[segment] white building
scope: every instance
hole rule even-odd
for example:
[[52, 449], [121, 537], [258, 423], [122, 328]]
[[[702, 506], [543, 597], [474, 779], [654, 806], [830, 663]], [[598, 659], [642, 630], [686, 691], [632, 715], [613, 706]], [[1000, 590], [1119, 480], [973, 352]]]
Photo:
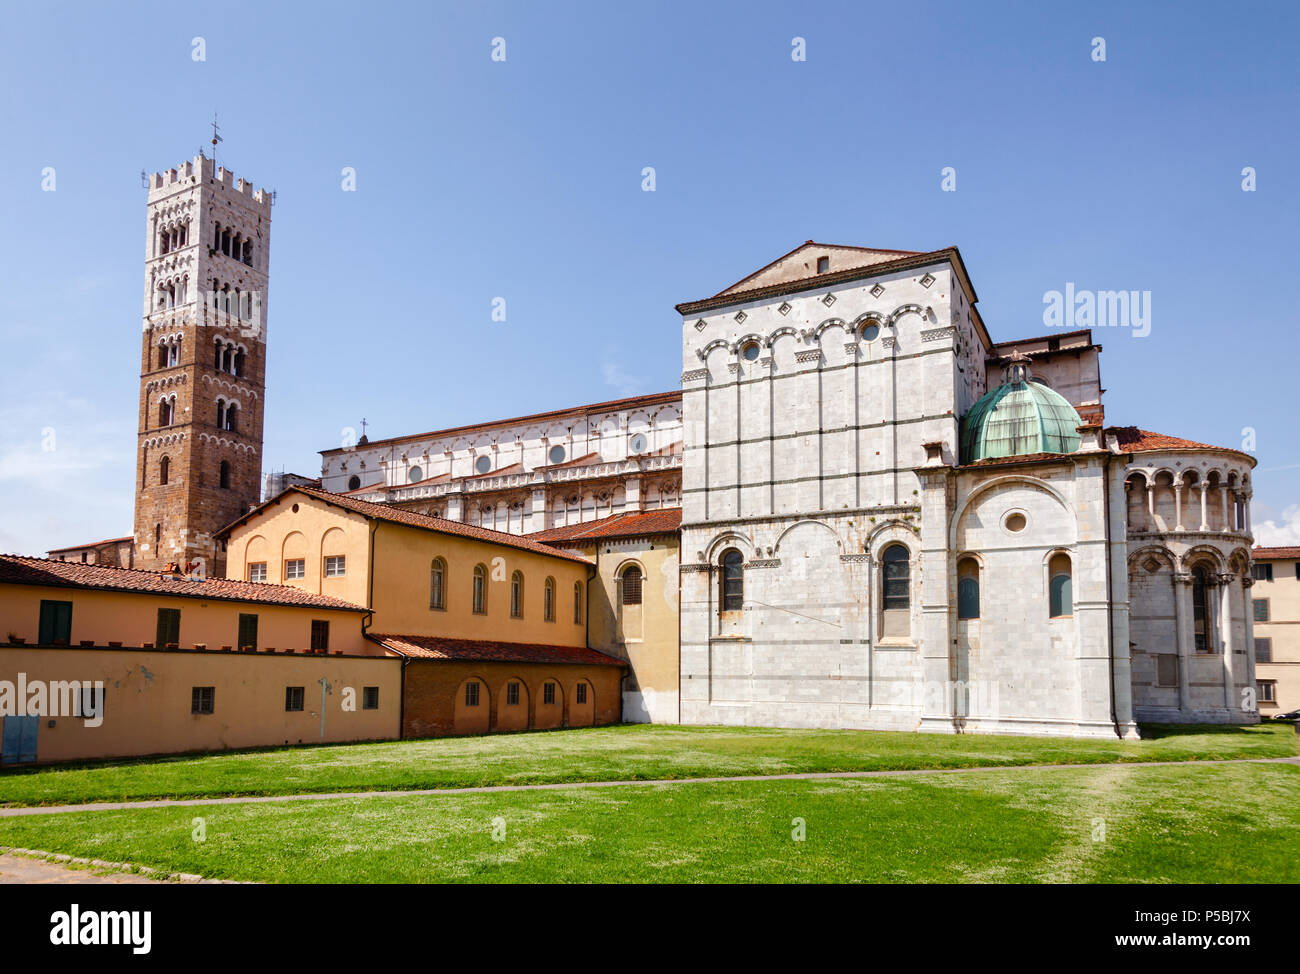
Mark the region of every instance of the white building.
[[1251, 456], [1126, 428], [1104, 429], [1098, 347], [1087, 330], [995, 345], [976, 310], [976, 296], [956, 248], [920, 254], [808, 243], [709, 299], [678, 305], [683, 320], [683, 415], [686, 426], [681, 547], [681, 718], [683, 722], [1133, 736], [1135, 719], [1234, 722], [1256, 721], [1251, 643], [1248, 502]]

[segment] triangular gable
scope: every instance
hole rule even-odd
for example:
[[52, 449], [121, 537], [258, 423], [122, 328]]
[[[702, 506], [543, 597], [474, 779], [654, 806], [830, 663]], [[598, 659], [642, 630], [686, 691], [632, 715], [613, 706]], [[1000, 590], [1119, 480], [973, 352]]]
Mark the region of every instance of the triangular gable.
[[810, 240], [715, 295], [716, 297], [818, 276], [818, 258], [827, 257], [829, 267], [824, 273], [832, 273], [883, 263], [920, 252], [822, 244]]

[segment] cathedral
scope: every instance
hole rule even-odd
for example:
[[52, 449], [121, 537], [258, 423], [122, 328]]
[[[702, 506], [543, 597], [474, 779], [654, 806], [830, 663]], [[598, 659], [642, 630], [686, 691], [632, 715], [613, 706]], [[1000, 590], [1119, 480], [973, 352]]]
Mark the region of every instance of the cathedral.
[[[1255, 723], [1249, 506], [1254, 458], [1240, 451], [1106, 422], [1100, 346], [1089, 329], [994, 341], [958, 249], [900, 251], [806, 242], [708, 298], [681, 303], [681, 389], [323, 449], [318, 493], [512, 536], [592, 561], [585, 615], [587, 647], [623, 661], [621, 719], [676, 723], [1134, 737], [1138, 721]], [[201, 565], [217, 577], [225, 573], [224, 529], [260, 502], [271, 196], [200, 156], [149, 182], [134, 536], [125, 547], [136, 568]], [[90, 547], [51, 551], [54, 557], [86, 560]]]

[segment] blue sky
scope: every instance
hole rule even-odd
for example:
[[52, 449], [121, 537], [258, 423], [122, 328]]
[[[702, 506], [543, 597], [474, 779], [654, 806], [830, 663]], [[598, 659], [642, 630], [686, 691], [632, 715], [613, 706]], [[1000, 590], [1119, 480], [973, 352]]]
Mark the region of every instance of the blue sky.
[[[214, 111], [222, 123], [221, 164], [278, 192], [272, 227], [265, 466], [308, 473], [363, 415], [373, 436], [396, 435], [680, 386], [680, 321], [672, 305], [712, 294], [804, 240], [916, 250], [960, 246], [995, 341], [1043, 334], [1043, 293], [1065, 287], [1151, 291], [1151, 334], [1099, 327], [1108, 421], [1239, 448], [1245, 427], [1255, 430], [1255, 520], [1259, 541], [1300, 543], [1300, 437], [1295, 419], [1299, 75], [1293, 47], [1300, 20], [1293, 5], [1022, 4], [693, 3], [6, 4], [0, 47], [0, 205], [9, 231], [0, 236], [0, 322], [7, 352], [0, 415], [0, 550], [28, 552], [131, 532], [145, 205], [138, 172], [171, 168], [206, 144]], [[491, 321], [492, 298], [506, 298], [507, 321]], [[356, 192], [341, 191], [342, 168], [356, 169]], [[644, 166], [656, 169], [656, 191], [641, 191]], [[956, 170], [956, 192], [941, 191], [943, 168]], [[506, 61], [491, 60], [493, 37], [505, 38]], [[806, 61], [791, 59], [793, 37], [806, 39]], [[1257, 191], [1243, 192], [1241, 171], [1254, 167]], [[41, 191], [44, 168], [56, 170], [55, 192]], [[204, 38], [206, 61], [192, 60], [193, 38]], [[1092, 38], [1101, 36], [1107, 60], [1094, 62]]]

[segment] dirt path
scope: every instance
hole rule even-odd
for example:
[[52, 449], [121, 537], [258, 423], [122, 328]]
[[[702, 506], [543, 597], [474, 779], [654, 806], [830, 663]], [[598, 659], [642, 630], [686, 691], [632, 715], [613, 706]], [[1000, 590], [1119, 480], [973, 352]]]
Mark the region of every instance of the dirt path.
[[17, 884], [157, 884], [164, 881], [146, 877], [135, 873], [106, 871], [89, 868], [73, 868], [51, 861], [6, 853], [1, 853], [0, 858], [0, 885]]

